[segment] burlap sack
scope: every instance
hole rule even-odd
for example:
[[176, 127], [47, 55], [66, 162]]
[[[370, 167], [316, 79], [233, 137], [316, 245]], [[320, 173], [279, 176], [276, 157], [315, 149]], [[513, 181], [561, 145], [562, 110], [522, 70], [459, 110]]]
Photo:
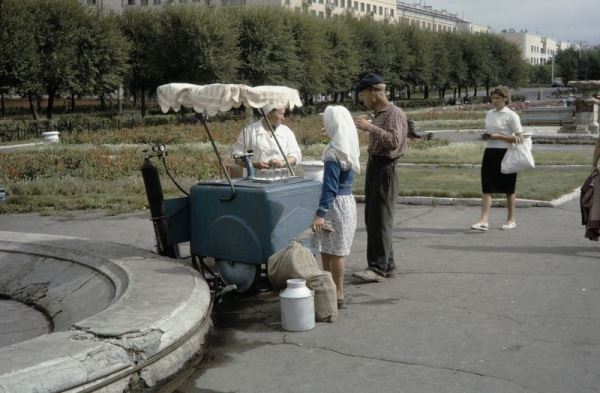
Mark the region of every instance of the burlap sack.
[[287, 287], [287, 279], [303, 279], [307, 280], [315, 275], [320, 274], [321, 272], [314, 257], [309, 249], [305, 247], [299, 242], [294, 240], [288, 246], [274, 254], [268, 259], [267, 268], [269, 280], [276, 290], [281, 290]]
[[307, 286], [314, 291], [315, 320], [319, 322], [334, 322], [338, 315], [336, 287], [330, 272], [322, 272], [307, 279]]

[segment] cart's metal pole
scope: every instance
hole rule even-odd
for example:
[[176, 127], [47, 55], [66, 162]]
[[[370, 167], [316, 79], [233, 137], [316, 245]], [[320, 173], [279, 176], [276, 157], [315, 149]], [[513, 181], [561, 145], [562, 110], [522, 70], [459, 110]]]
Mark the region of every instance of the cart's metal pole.
[[235, 196], [235, 189], [230, 178], [226, 168], [221, 158], [213, 138], [211, 133], [207, 125], [205, 117], [201, 112], [199, 114], [200, 119], [206, 131], [215, 153], [228, 182], [230, 187], [231, 193], [229, 197], [220, 196], [219, 199], [227, 201], [233, 200]]
[[260, 110], [271, 131], [273, 136], [280, 151], [284, 159], [286, 165], [292, 176], [296, 176], [291, 166], [288, 161], [287, 157], [282, 148], [275, 134], [275, 131], [272, 125], [266, 115], [263, 109], [261, 108]]

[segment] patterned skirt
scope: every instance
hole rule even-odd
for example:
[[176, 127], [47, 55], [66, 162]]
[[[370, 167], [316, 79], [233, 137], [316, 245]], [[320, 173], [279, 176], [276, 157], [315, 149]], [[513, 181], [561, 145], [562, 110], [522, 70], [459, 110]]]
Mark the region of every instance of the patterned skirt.
[[356, 203], [353, 195], [342, 195], [336, 197], [332, 206], [325, 216], [325, 220], [331, 222], [334, 232], [327, 232], [323, 231], [315, 233], [315, 239], [317, 243], [317, 248], [320, 252], [338, 256], [346, 256], [350, 254], [357, 223]]

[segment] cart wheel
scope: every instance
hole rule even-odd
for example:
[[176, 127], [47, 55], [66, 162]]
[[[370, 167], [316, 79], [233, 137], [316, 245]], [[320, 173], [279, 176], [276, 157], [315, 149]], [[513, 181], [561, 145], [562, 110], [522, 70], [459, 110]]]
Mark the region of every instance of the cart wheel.
[[226, 285], [236, 285], [238, 292], [247, 292], [255, 288], [260, 276], [261, 268], [261, 264], [252, 264], [232, 261], [228, 260], [216, 259], [216, 263], [217, 269], [221, 278]]

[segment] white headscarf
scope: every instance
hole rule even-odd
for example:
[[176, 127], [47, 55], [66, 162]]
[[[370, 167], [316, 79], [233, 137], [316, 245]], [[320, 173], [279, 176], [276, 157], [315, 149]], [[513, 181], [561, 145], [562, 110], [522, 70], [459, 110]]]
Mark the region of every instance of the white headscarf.
[[358, 175], [360, 172], [360, 160], [359, 162], [360, 151], [357, 130], [350, 112], [343, 106], [327, 106], [324, 112], [324, 124], [327, 135], [332, 139], [326, 149], [332, 147], [344, 154], [352, 166], [352, 170]]

